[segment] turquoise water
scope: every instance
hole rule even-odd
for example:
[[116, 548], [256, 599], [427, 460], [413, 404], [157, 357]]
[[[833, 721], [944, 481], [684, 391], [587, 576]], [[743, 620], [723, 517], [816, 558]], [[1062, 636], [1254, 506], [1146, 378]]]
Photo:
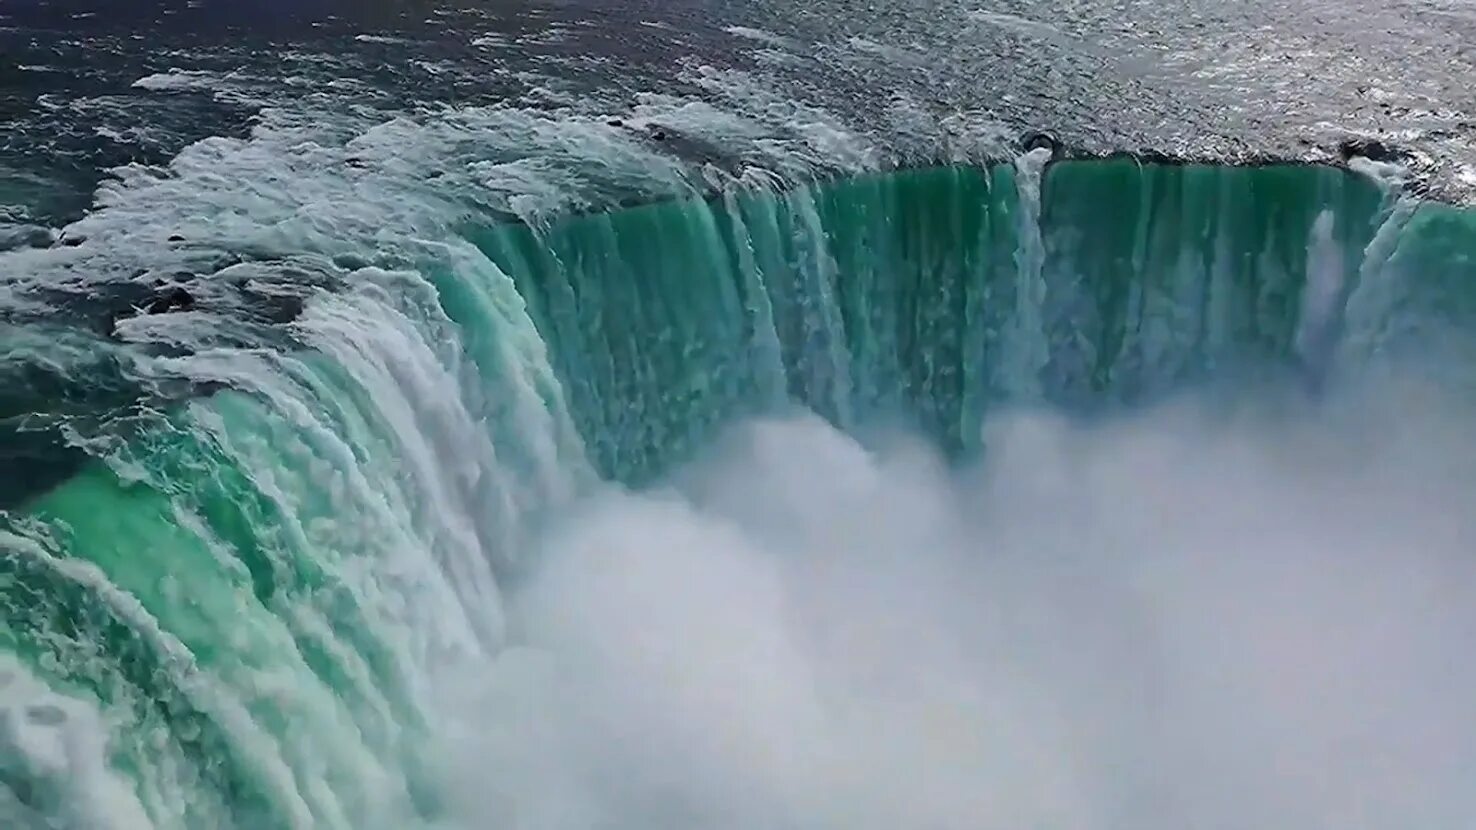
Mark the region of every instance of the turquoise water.
[[445, 703], [462, 676], [526, 639], [510, 598], [536, 568], [541, 541], [565, 510], [612, 485], [649, 486], [708, 449], [726, 425], [806, 409], [850, 435], [899, 426], [939, 447], [954, 464], [990, 454], [985, 424], [1007, 406], [1040, 405], [1086, 418], [1134, 409], [1191, 388], [1278, 388], [1315, 399], [1326, 386], [1413, 354], [1449, 389], [1468, 384], [1465, 334], [1476, 317], [1476, 213], [1412, 199], [1367, 176], [1335, 168], [1162, 166], [1123, 160], [1055, 163], [1027, 158], [1012, 164], [893, 171], [779, 188], [750, 186], [524, 225], [453, 208], [454, 193], [413, 204], [415, 242], [390, 255], [296, 216], [277, 219], [276, 252], [336, 258], [342, 285], [311, 293], [285, 344], [225, 342], [182, 355], [143, 357], [129, 369], [145, 384], [176, 378], [224, 383], [225, 390], [139, 413], [127, 429], [73, 436], [95, 457], [76, 475], [0, 519], [0, 814], [21, 827], [399, 828], [484, 826], [450, 791], [446, 744], [458, 728]]

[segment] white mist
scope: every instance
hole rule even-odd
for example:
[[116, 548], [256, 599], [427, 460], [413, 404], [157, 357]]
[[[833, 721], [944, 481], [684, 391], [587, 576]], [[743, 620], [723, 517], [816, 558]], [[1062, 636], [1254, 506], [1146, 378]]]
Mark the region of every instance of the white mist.
[[1192, 400], [1090, 427], [1035, 412], [997, 418], [988, 428], [989, 458], [975, 469], [949, 471], [930, 451], [904, 440], [869, 450], [810, 417], [748, 423], [658, 493], [610, 492], [590, 501], [546, 540], [542, 569], [512, 603], [526, 645], [509, 651], [464, 703], [457, 768], [460, 816], [471, 826], [536, 830], [738, 828], [1082, 828], [1236, 828], [1456, 828], [1476, 822], [1476, 560], [1476, 429], [1462, 407], [1418, 389], [1384, 389], [1379, 394], [1328, 396], [1320, 406], [1262, 400], [1254, 406]]

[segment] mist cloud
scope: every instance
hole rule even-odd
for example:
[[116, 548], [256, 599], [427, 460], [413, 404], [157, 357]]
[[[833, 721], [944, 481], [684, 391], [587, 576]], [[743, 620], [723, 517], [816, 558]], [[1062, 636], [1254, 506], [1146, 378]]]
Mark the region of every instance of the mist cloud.
[[1470, 826], [1476, 811], [1476, 679], [1466, 652], [1476, 639], [1476, 435], [1461, 407], [1424, 390], [1387, 389], [1312, 404], [1191, 400], [1089, 426], [1043, 412], [1004, 414], [987, 427], [988, 459], [958, 471], [906, 438], [867, 448], [810, 417], [764, 420], [736, 428], [713, 454], [649, 493], [607, 492], [583, 505], [547, 539], [538, 576], [515, 599], [513, 615], [522, 640], [468, 696], [457, 771], [461, 813], [472, 825], [529, 830], [715, 828], [1386, 828]]

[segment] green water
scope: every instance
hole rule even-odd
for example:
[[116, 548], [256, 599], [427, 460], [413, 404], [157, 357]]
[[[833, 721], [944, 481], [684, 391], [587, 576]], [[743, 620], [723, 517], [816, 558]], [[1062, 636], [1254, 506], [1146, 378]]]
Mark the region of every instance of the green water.
[[[1023, 215], [1015, 168], [945, 168], [875, 176], [775, 194], [658, 204], [559, 224], [544, 233], [512, 225], [478, 232], [471, 238], [515, 282], [551, 352], [591, 456], [606, 477], [644, 480], [706, 441], [713, 426], [739, 413], [795, 401], [848, 428], [874, 417], [905, 418], [954, 450], [972, 448], [989, 404], [1020, 397], [1011, 340], [1038, 339], [1050, 355], [1032, 391], [1046, 401], [1077, 406], [1132, 400], [1208, 377], [1216, 368], [1255, 371], [1282, 366], [1292, 357], [1314, 224], [1324, 210], [1334, 213], [1337, 265], [1351, 291], [1367, 247], [1393, 205], [1372, 182], [1336, 170], [1306, 167], [1243, 169], [1149, 166], [1119, 161], [1054, 164], [1045, 178], [1039, 217]], [[1469, 312], [1471, 263], [1461, 248], [1473, 230], [1469, 213], [1425, 204], [1400, 234], [1396, 260], [1375, 265], [1380, 277], [1401, 285], [1398, 303], [1432, 303], [1459, 317]], [[1042, 324], [1033, 331], [1017, 330], [1023, 231], [1035, 228], [1041, 237]]]
[[[296, 328], [305, 350], [224, 348], [158, 361], [155, 369], [226, 382], [231, 390], [150, 415], [127, 440], [92, 444], [96, 462], [0, 521], [0, 813], [6, 826], [123, 827], [133, 815], [158, 828], [391, 828], [467, 825], [446, 806], [438, 749], [443, 698], [465, 668], [487, 661], [510, 642], [503, 595], [525, 570], [540, 527], [602, 479], [644, 485], [709, 443], [721, 426], [745, 415], [806, 406], [847, 431], [902, 422], [959, 456], [979, 451], [983, 418], [1004, 403], [1049, 403], [1085, 413], [1133, 404], [1197, 383], [1284, 382], [1295, 387], [1400, 354], [1466, 348], [1460, 332], [1476, 319], [1476, 213], [1442, 205], [1407, 203], [1361, 176], [1330, 168], [1145, 166], [1127, 160], [1052, 164], [1035, 193], [1023, 166], [946, 167], [660, 203], [562, 220], [543, 228], [455, 219], [414, 268], [358, 270], [346, 290], [316, 294]], [[1310, 272], [1335, 287], [1332, 319], [1309, 319], [1304, 305]], [[1332, 346], [1299, 351], [1299, 338]]]

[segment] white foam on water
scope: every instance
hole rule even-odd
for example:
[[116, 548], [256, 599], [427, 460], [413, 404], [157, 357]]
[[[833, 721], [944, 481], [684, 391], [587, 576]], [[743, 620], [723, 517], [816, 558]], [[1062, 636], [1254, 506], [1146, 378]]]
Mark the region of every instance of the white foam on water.
[[[709, 183], [701, 162], [683, 161], [639, 131], [610, 126], [611, 107], [626, 105], [553, 91], [558, 108], [468, 107], [407, 114], [376, 121], [359, 114], [320, 108], [313, 98], [263, 108], [248, 138], [209, 137], [184, 149], [164, 169], [136, 164], [120, 167], [98, 187], [95, 210], [65, 230], [79, 246], [0, 253], [0, 264], [20, 285], [38, 283], [84, 291], [90, 281], [128, 278], [139, 272], [188, 271], [210, 260], [209, 251], [247, 249], [254, 253], [333, 254], [375, 250], [390, 255], [424, 255], [426, 242], [447, 241], [460, 220], [484, 218], [489, 208], [537, 225], [560, 213], [610, 207], [619, 198], [662, 198], [691, 195]], [[834, 114], [796, 102], [752, 74], [694, 65], [683, 69], [689, 80], [715, 94], [703, 101], [653, 92], [637, 96], [629, 127], [667, 127], [796, 182], [823, 172], [875, 170], [882, 161], [881, 149]], [[150, 92], [204, 91], [244, 102], [253, 102], [253, 79], [238, 74], [180, 70], [140, 77], [133, 86]], [[149, 137], [113, 130], [118, 140], [145, 141]], [[181, 234], [190, 245], [172, 247], [168, 240]], [[552, 79], [530, 75], [529, 84], [548, 84]]]
[[686, 72], [687, 78], [723, 102], [726, 110], [766, 127], [770, 137], [752, 142], [754, 146], [797, 179], [821, 170], [832, 169], [854, 172], [877, 169], [882, 157], [881, 150], [874, 142], [825, 109], [796, 101], [752, 74], [736, 70], [699, 65]]
[[11, 655], [0, 653], [0, 782], [9, 774], [40, 781], [59, 789], [64, 803], [61, 814], [50, 818], [67, 822], [66, 826], [112, 830], [145, 830], [152, 827], [146, 811], [129, 782], [109, 767], [107, 720], [95, 701], [54, 693]]
[[155, 91], [163, 91], [209, 89], [217, 79], [216, 73], [192, 70], [175, 70], [169, 72], [152, 74], [138, 79], [132, 84], [133, 88]]
[[759, 28], [736, 25], [725, 27], [724, 31], [735, 36], [759, 42], [774, 47], [792, 48], [797, 43], [791, 39]]
[[1051, 24], [1004, 12], [984, 9], [969, 10], [965, 16], [971, 22], [984, 23], [1017, 34], [1050, 41], [1062, 40], [1066, 39], [1062, 32]]
[[860, 36], [853, 36], [847, 42], [850, 47], [860, 52], [877, 56], [887, 61], [904, 66], [918, 67], [926, 65], [932, 59], [924, 53], [896, 45], [880, 43]]
[[1373, 160], [1363, 156], [1353, 155], [1348, 161], [1349, 169], [1371, 179], [1387, 193], [1391, 193], [1400, 189], [1410, 178], [1409, 171], [1400, 163]]
[[173, 69], [166, 72], [151, 74], [135, 80], [131, 86], [135, 89], [162, 93], [185, 92], [209, 92], [217, 101], [247, 105], [258, 105], [267, 103], [251, 91], [249, 80], [237, 72], [222, 72]]

